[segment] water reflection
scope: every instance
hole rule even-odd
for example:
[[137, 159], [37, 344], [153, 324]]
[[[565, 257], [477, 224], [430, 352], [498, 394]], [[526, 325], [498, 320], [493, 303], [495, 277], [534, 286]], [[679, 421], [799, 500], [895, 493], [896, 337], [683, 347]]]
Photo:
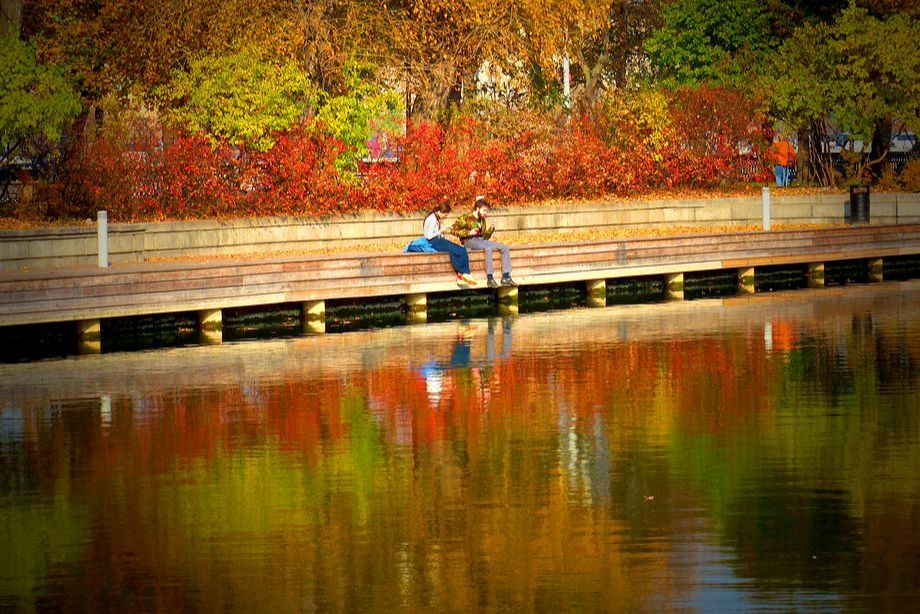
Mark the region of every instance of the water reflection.
[[0, 537], [10, 556], [0, 557], [0, 607], [27, 609], [248, 610], [483, 609], [842, 608], [905, 609], [917, 602], [920, 531], [920, 284], [906, 283], [717, 301], [585, 310], [341, 334], [0, 366]]
[[[503, 362], [510, 359], [512, 347], [512, 318], [504, 317], [501, 321], [502, 330], [500, 352], [496, 353], [496, 328], [499, 324], [496, 318], [489, 318], [486, 323], [485, 346], [485, 357], [472, 358], [472, 346], [474, 329], [470, 322], [462, 322], [457, 325], [456, 334], [449, 359], [441, 360], [434, 358], [428, 360], [418, 368], [418, 372], [424, 379], [429, 400], [433, 407], [440, 404], [445, 383], [451, 385], [450, 374], [464, 370], [467, 377], [474, 377], [481, 382], [486, 381], [481, 370], [490, 368], [497, 361]], [[483, 395], [484, 410], [488, 409], [488, 395]]]

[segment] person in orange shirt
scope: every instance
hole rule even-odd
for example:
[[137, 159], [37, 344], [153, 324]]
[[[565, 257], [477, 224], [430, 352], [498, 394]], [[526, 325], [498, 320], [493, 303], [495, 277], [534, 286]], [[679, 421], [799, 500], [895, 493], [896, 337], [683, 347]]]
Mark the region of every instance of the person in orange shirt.
[[777, 187], [787, 187], [790, 183], [790, 169], [795, 165], [796, 159], [796, 152], [794, 146], [780, 134], [774, 136], [772, 146], [769, 152], [769, 157], [774, 163], [774, 173]]

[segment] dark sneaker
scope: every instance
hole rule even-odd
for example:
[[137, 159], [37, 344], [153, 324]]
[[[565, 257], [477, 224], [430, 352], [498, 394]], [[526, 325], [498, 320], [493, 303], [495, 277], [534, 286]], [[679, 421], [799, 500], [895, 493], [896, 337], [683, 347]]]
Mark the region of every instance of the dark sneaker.
[[500, 287], [500, 284], [493, 278], [491, 278], [487, 280], [487, 284], [489, 288], [496, 288]]
[[509, 287], [515, 287], [519, 285], [511, 278], [509, 277], [505, 277], [507, 278], [502, 278], [501, 283], [502, 286]]

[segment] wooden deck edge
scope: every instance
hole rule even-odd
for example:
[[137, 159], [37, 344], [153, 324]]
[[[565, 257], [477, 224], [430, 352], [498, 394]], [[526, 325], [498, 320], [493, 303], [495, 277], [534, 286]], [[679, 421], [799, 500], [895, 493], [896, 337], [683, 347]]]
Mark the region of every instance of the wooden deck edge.
[[[39, 278], [46, 279], [125, 274], [141, 274], [155, 268], [161, 271], [174, 271], [188, 274], [223, 267], [282, 266], [286, 264], [315, 263], [320, 266], [332, 262], [381, 258], [392, 259], [416, 255], [399, 252], [345, 252], [331, 255], [313, 254], [297, 256], [274, 256], [261, 259], [251, 259], [248, 255], [236, 260], [231, 257], [216, 258], [212, 260], [190, 262], [186, 261], [151, 262], [113, 265], [106, 269], [87, 266], [62, 269], [45, 269], [0, 271], [0, 282]], [[688, 241], [723, 243], [737, 241], [757, 243], [771, 239], [780, 242], [812, 237], [819, 239], [839, 236], [858, 237], [868, 235], [875, 236], [902, 233], [920, 233], [920, 224], [892, 224], [853, 227], [845, 226], [836, 226], [828, 228], [729, 233], [709, 233], [682, 235], [667, 237], [607, 238], [594, 240], [550, 243], [538, 245], [511, 246], [513, 251], [519, 251], [565, 249], [580, 246], [615, 249], [622, 245], [643, 249], [654, 248], [662, 243]]]
[[914, 245], [904, 247], [884, 249], [871, 249], [852, 251], [817, 252], [809, 254], [809, 258], [805, 259], [800, 255], [758, 257], [723, 260], [724, 268], [732, 268], [795, 264], [803, 264], [890, 257], [913, 255], [920, 254], [920, 246]]
[[[263, 290], [249, 286], [250, 292], [242, 293], [239, 286], [228, 286], [215, 289], [215, 294], [205, 299], [192, 296], [193, 290], [186, 296], [173, 295], [173, 301], [164, 292], [147, 292], [125, 293], [123, 303], [118, 296], [108, 304], [78, 307], [81, 298], [26, 301], [7, 304], [6, 309], [18, 305], [18, 312], [4, 314], [0, 304], [0, 327], [187, 312], [204, 310], [275, 305], [321, 300], [372, 298], [413, 294], [429, 294], [461, 291], [448, 271], [436, 281], [413, 281], [410, 276], [395, 277], [379, 276], [374, 284], [358, 284], [325, 288], [291, 289], [281, 282], [265, 281]], [[920, 255], [920, 242], [894, 247], [889, 241], [886, 246], [870, 247], [848, 251], [845, 246], [821, 246], [833, 248], [826, 251], [819, 250], [785, 255], [758, 255], [725, 259], [713, 258], [697, 261], [680, 261], [618, 266], [612, 266], [609, 260], [598, 262], [595, 268], [590, 261], [582, 262], [578, 270], [548, 270], [544, 272], [523, 267], [515, 269], [517, 281], [523, 286], [581, 282], [605, 279], [652, 276], [765, 266], [801, 264]], [[473, 274], [484, 283], [484, 276], [480, 270]], [[486, 290], [482, 283], [471, 290]], [[87, 297], [87, 303], [95, 297]]]

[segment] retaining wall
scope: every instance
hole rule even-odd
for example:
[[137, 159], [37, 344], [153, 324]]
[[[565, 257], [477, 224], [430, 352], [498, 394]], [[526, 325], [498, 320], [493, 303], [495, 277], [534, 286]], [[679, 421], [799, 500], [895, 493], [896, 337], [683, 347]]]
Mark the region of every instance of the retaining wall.
[[[289, 252], [347, 246], [358, 250], [365, 244], [385, 241], [406, 242], [420, 235], [424, 214], [392, 215], [369, 213], [325, 218], [270, 218], [134, 224], [113, 224], [109, 226], [109, 259], [112, 264], [135, 263], [150, 259], [184, 256], [229, 256], [258, 253]], [[761, 224], [762, 199], [758, 196], [711, 199], [622, 201], [606, 200], [535, 205], [495, 210], [491, 216], [499, 232], [527, 233], [564, 230], [579, 230], [635, 226], [690, 225], [738, 225]], [[10, 231], [0, 231], [0, 270], [93, 266], [96, 262], [96, 226]], [[774, 223], [821, 224], [843, 223], [848, 215], [848, 195], [780, 196], [773, 194], [771, 205], [771, 217]], [[872, 194], [871, 199], [872, 224], [920, 223], [920, 194]]]

